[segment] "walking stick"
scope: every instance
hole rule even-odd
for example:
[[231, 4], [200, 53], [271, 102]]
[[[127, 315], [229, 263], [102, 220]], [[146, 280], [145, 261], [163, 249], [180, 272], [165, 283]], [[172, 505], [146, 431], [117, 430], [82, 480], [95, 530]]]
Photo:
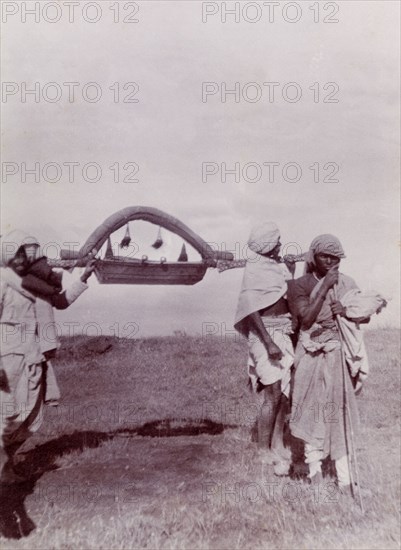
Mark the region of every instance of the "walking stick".
[[[352, 465], [350, 455], [348, 451], [347, 422], [347, 415], [349, 422], [349, 428], [350, 444], [352, 456], [352, 461], [354, 465], [359, 504], [363, 514], [364, 510], [359, 481], [359, 472], [355, 446], [352, 420], [349, 408], [347, 382], [348, 370], [345, 357], [344, 346], [344, 342], [341, 327], [340, 316], [336, 314], [336, 322], [339, 334], [341, 350], [341, 357], [343, 381], [344, 395], [345, 421], [345, 431], [348, 463], [352, 490], [352, 495], [354, 498], [354, 491], [355, 487], [353, 478]], [[334, 299], [337, 301], [336, 285], [333, 288]]]

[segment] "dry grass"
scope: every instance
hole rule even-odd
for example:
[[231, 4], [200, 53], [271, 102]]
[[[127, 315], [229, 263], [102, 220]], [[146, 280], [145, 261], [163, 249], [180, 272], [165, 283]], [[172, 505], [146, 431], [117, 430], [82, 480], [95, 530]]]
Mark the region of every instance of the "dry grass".
[[63, 405], [58, 409], [48, 409], [43, 429], [29, 441], [20, 457], [20, 467], [30, 468], [35, 482], [25, 501], [26, 509], [38, 527], [29, 537], [16, 541], [0, 539], [0, 548], [158, 548], [173, 549], [196, 548], [309, 548], [399, 548], [400, 459], [399, 406], [399, 330], [367, 331], [367, 342], [371, 364], [371, 374], [359, 401], [362, 423], [357, 445], [365, 509], [364, 514], [350, 498], [338, 495], [328, 479], [317, 493], [301, 480], [274, 477], [268, 467], [262, 464], [250, 436], [258, 405], [246, 389], [246, 344], [242, 341], [193, 338], [189, 337], [130, 340], [78, 337], [64, 341], [56, 364], [63, 395]]

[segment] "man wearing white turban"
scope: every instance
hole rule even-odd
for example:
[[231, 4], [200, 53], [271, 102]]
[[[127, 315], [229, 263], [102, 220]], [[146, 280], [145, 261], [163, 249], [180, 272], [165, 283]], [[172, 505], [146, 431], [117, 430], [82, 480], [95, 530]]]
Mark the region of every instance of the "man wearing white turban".
[[287, 279], [291, 278], [290, 273], [280, 261], [280, 231], [274, 222], [265, 222], [252, 229], [247, 245], [256, 255], [252, 260], [248, 259], [245, 268], [234, 325], [239, 332], [248, 338], [249, 354], [253, 364], [248, 372], [256, 377], [259, 391], [263, 391], [264, 399], [257, 421], [258, 433], [258, 445], [261, 450], [263, 460], [274, 465], [276, 475], [287, 475], [289, 464], [282, 455], [284, 448], [283, 444], [284, 402], [289, 393], [290, 369], [293, 363], [294, 352], [290, 335], [292, 331], [291, 317], [285, 297], [287, 290]]

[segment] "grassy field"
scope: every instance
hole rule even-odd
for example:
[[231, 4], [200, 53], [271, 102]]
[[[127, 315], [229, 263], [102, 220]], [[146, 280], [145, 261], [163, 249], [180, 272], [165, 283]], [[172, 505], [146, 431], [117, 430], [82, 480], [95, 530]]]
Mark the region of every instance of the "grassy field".
[[245, 341], [213, 338], [171, 337], [133, 340], [79, 337], [63, 340], [56, 367], [63, 398], [60, 408], [47, 408], [44, 426], [23, 448], [18, 458], [19, 468], [32, 477], [21, 496], [28, 514], [37, 527], [29, 536], [17, 541], [0, 538], [0, 548], [46, 549], [107, 548], [225, 549], [316, 548], [399, 548], [400, 460], [400, 412], [399, 329], [365, 332], [372, 371], [359, 399], [361, 426], [357, 439], [357, 450], [364, 505], [364, 514], [350, 497], [339, 495], [330, 477], [314, 491], [301, 479], [278, 478], [261, 461], [251, 434], [258, 407], [257, 399], [247, 390], [245, 366], [247, 351]]

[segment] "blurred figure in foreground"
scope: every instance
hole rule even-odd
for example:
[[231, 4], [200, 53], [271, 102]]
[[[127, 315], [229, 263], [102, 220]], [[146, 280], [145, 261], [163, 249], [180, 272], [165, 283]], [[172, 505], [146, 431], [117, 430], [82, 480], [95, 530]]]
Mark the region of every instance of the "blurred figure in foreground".
[[[45, 339], [40, 311], [40, 303], [54, 324], [53, 307], [64, 304], [67, 308], [87, 287], [86, 281], [93, 271], [93, 261], [88, 265], [80, 280], [73, 284], [71, 289], [63, 293], [56, 277], [50, 277], [50, 288], [39, 286], [45, 283], [40, 270], [27, 281], [25, 278], [29, 273], [39, 247], [37, 240], [24, 232], [15, 230], [2, 238], [0, 244], [0, 317], [1, 339], [0, 392], [0, 527], [7, 537], [10, 518], [20, 517], [17, 510], [23, 510], [23, 505], [20, 501], [17, 507], [11, 511], [10, 506], [15, 499], [5, 498], [6, 494], [13, 494], [12, 485], [25, 482], [14, 470], [14, 459], [15, 453], [31, 434], [38, 430], [43, 420], [43, 406], [50, 391], [50, 401], [59, 397], [58, 389], [52, 367], [46, 361], [46, 352], [58, 346], [54, 340], [50, 343]], [[30, 531], [35, 527], [31, 524], [26, 530]], [[46, 267], [45, 272], [50, 275]]]

